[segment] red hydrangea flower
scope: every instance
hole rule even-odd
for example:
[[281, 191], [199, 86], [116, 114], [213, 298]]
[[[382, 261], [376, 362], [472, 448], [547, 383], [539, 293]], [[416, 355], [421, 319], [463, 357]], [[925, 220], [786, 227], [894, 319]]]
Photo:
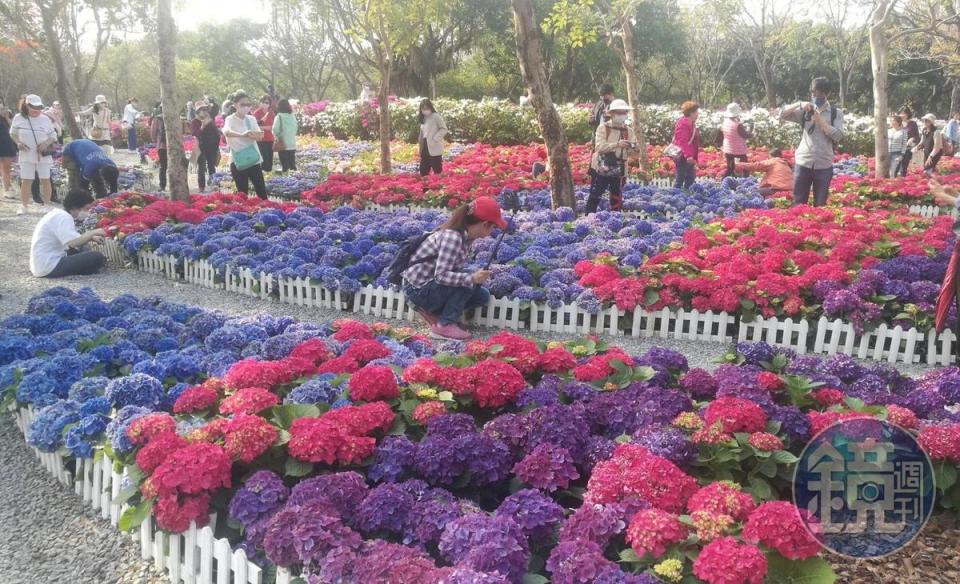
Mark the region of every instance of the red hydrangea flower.
[[821, 388], [811, 392], [811, 396], [822, 408], [826, 408], [843, 403], [844, 399], [844, 395], [842, 391], [832, 388]]
[[819, 526], [806, 510], [798, 509], [793, 503], [785, 501], [774, 501], [761, 504], [750, 515], [743, 529], [743, 539], [750, 543], [760, 543], [769, 548], [775, 549], [784, 557], [793, 560], [801, 560], [816, 556], [822, 548], [811, 532], [819, 533]]
[[150, 438], [146, 445], [137, 452], [135, 458], [137, 465], [146, 475], [150, 475], [166, 458], [169, 454], [178, 449], [186, 446], [187, 442], [181, 438], [173, 431], [168, 431], [156, 435]]
[[209, 505], [210, 497], [206, 492], [195, 495], [169, 495], [161, 497], [155, 502], [152, 511], [156, 519], [158, 527], [168, 532], [179, 533], [187, 531], [190, 527], [191, 522], [195, 522], [197, 528], [206, 525], [209, 519]]
[[709, 484], [697, 490], [690, 498], [687, 505], [687, 509], [691, 514], [700, 511], [729, 515], [737, 521], [744, 521], [755, 508], [755, 503], [750, 495], [741, 491], [736, 484], [726, 481], [722, 481]]
[[359, 339], [352, 342], [346, 350], [341, 356], [353, 359], [359, 363], [364, 364], [374, 360], [390, 356], [391, 352], [387, 347], [377, 340], [371, 339]]
[[417, 360], [405, 369], [402, 375], [403, 382], [409, 384], [432, 384], [440, 367], [432, 359], [426, 358], [422, 358]]
[[762, 552], [754, 546], [739, 543], [732, 537], [722, 537], [711, 542], [703, 547], [693, 565], [693, 574], [708, 584], [763, 584], [767, 571], [767, 562]]
[[590, 358], [583, 364], [574, 368], [573, 373], [575, 377], [578, 381], [590, 382], [599, 380], [614, 374], [617, 371], [609, 364], [613, 361], [618, 361], [629, 366], [633, 366], [634, 362], [630, 357], [623, 353], [618, 349], [614, 349], [602, 355], [598, 355]]
[[780, 438], [773, 434], [765, 432], [757, 432], [750, 434], [748, 440], [748, 444], [760, 451], [770, 452], [782, 450], [784, 446]]
[[231, 366], [223, 378], [225, 385], [234, 389], [240, 389], [248, 387], [272, 387], [274, 379], [278, 376], [277, 366], [275, 362], [246, 359], [238, 362]]
[[348, 406], [330, 411], [317, 418], [301, 418], [294, 420], [290, 430], [290, 439], [287, 445], [289, 454], [298, 460], [309, 462], [356, 464], [373, 454], [376, 440], [368, 435], [376, 431], [384, 431], [390, 427], [395, 416], [386, 402], [373, 402], [359, 406]]
[[717, 421], [721, 422], [723, 431], [728, 433], [743, 432], [751, 433], [763, 431], [767, 421], [767, 416], [757, 403], [752, 401], [735, 397], [721, 397], [709, 403], [704, 413], [705, 422], [710, 425]]
[[763, 388], [769, 391], [773, 391], [781, 389], [784, 385], [782, 380], [776, 373], [765, 371], [757, 374], [757, 383]]
[[314, 338], [306, 341], [296, 346], [289, 355], [289, 358], [296, 359], [304, 359], [316, 365], [318, 365], [331, 358], [331, 354], [329, 349], [324, 341], [320, 339]]
[[576, 367], [576, 357], [564, 347], [555, 347], [545, 350], [538, 358], [537, 365], [540, 370], [546, 373], [564, 373]]
[[917, 437], [918, 443], [931, 459], [935, 461], [945, 460], [960, 464], [960, 424], [951, 424], [949, 425], [929, 425], [922, 428]]
[[[476, 366], [464, 368], [448, 367], [440, 367], [435, 370], [433, 384], [444, 390], [450, 391], [456, 395], [473, 395], [476, 390], [475, 386], [479, 378], [483, 376], [481, 371]], [[512, 378], [516, 378], [515, 371], [509, 374]], [[491, 362], [494, 360], [488, 360], [487, 362]]]
[[685, 473], [670, 461], [650, 453], [643, 447], [633, 444], [620, 444], [615, 450], [611, 458], [596, 465], [588, 483], [584, 501], [588, 503], [611, 503], [634, 497], [647, 501], [653, 506], [674, 513], [681, 513], [686, 507], [687, 502], [691, 495], [697, 491], [696, 480]]
[[696, 444], [714, 445], [728, 442], [734, 439], [733, 435], [723, 431], [723, 427], [722, 422], [718, 421], [709, 425], [704, 425], [695, 431], [691, 436], [691, 441]]
[[151, 475], [149, 481], [151, 488], [161, 497], [173, 494], [196, 494], [206, 491], [211, 491], [224, 487], [229, 487], [231, 483], [231, 460], [220, 446], [207, 443], [194, 443], [174, 451], [159, 465]]
[[446, 413], [446, 407], [441, 401], [429, 401], [418, 404], [412, 412], [412, 418], [417, 424], [424, 425], [433, 417]]
[[219, 409], [222, 414], [254, 414], [268, 408], [278, 404], [280, 401], [277, 395], [273, 394], [269, 390], [259, 387], [249, 387], [238, 390], [236, 393], [225, 398], [220, 404]]
[[688, 530], [679, 520], [677, 515], [655, 508], [639, 510], [629, 522], [626, 533], [626, 540], [638, 557], [642, 557], [649, 552], [654, 559], [662, 556], [666, 551], [668, 546], [686, 539]]
[[836, 422], [853, 419], [872, 419], [871, 415], [853, 411], [831, 411], [823, 412], [809, 411], [806, 416], [810, 424], [810, 435], [814, 436]]
[[916, 429], [919, 424], [918, 418], [914, 412], [907, 408], [893, 404], [886, 405], [887, 421], [907, 429]]
[[499, 346], [501, 350], [494, 356], [507, 362], [516, 368], [523, 374], [530, 374], [536, 370], [540, 353], [536, 344], [531, 340], [509, 332], [500, 332], [488, 339], [485, 343], [488, 347]]
[[355, 359], [345, 356], [339, 356], [322, 363], [317, 370], [318, 374], [329, 373], [337, 375], [347, 373], [354, 373], [359, 369], [360, 365]]
[[229, 420], [224, 429], [224, 448], [228, 455], [245, 463], [249, 463], [265, 452], [277, 439], [278, 433], [275, 427], [259, 416], [244, 414], [237, 414]]
[[526, 382], [519, 371], [505, 362], [493, 359], [488, 359], [475, 365], [471, 368], [476, 376], [474, 387], [474, 393], [477, 404], [481, 407], [488, 408], [498, 408], [513, 402], [522, 389], [526, 386]]
[[126, 435], [129, 441], [135, 446], [139, 446], [145, 444], [155, 436], [166, 433], [174, 433], [176, 430], [176, 422], [169, 414], [162, 412], [155, 412], [136, 419], [130, 423], [126, 430]]
[[343, 342], [358, 339], [373, 339], [374, 335], [369, 326], [361, 322], [352, 320], [336, 320], [332, 323], [337, 332], [332, 336], [336, 341]]
[[200, 385], [187, 388], [178, 397], [173, 406], [173, 412], [176, 414], [182, 414], [206, 411], [215, 405], [219, 399], [219, 395], [217, 391], [205, 385]]
[[349, 378], [349, 391], [351, 400], [371, 402], [379, 400], [389, 400], [399, 397], [399, 389], [394, 372], [389, 366], [375, 366], [367, 365], [356, 372]]

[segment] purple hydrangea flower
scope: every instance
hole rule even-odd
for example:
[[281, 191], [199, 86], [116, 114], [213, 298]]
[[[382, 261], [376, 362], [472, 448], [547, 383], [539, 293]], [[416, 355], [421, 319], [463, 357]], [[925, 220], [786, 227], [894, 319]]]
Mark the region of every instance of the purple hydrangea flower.
[[230, 516], [245, 526], [249, 525], [280, 507], [289, 495], [290, 491], [279, 476], [271, 471], [263, 470], [256, 472], [247, 479], [242, 488], [236, 491], [230, 502], [229, 509]]
[[690, 370], [679, 379], [679, 387], [691, 395], [694, 399], [703, 400], [713, 399], [717, 393], [718, 384], [711, 374], [705, 370], [698, 368]]
[[466, 515], [450, 523], [445, 527], [438, 548], [444, 558], [455, 564], [482, 572], [497, 573], [506, 577], [512, 582], [519, 582], [526, 570], [529, 554], [526, 538], [520, 526], [511, 518], [502, 516], [492, 516], [474, 513]]
[[336, 508], [345, 521], [350, 522], [355, 511], [368, 494], [368, 488], [363, 478], [360, 474], [351, 471], [322, 475], [299, 482], [292, 488], [287, 505], [302, 505], [313, 502], [329, 504]]
[[495, 514], [511, 517], [521, 528], [526, 536], [532, 541], [539, 541], [547, 538], [554, 529], [564, 518], [564, 509], [549, 497], [534, 489], [524, 489], [514, 493], [503, 500], [497, 509]]
[[558, 540], [562, 542], [581, 539], [590, 541], [605, 549], [612, 538], [625, 530], [627, 524], [620, 509], [614, 506], [585, 503], [564, 521], [559, 530]]
[[514, 466], [513, 471], [519, 479], [535, 488], [551, 491], [566, 488], [570, 482], [578, 479], [580, 475], [575, 466], [573, 458], [566, 448], [556, 446], [550, 443], [543, 443], [537, 446], [518, 463]]
[[405, 478], [408, 471], [412, 468], [417, 449], [417, 445], [404, 436], [388, 436], [375, 447], [373, 463], [368, 469], [366, 477], [375, 482], [397, 482]]
[[634, 433], [632, 441], [645, 447], [653, 454], [667, 459], [681, 467], [685, 467], [696, 460], [698, 451], [695, 445], [689, 440], [684, 432], [672, 426], [647, 426]]
[[593, 584], [602, 571], [611, 567], [616, 567], [612, 562], [604, 557], [602, 549], [595, 542], [583, 539], [562, 541], [553, 548], [546, 563], [546, 569], [551, 575], [551, 582], [555, 584]]
[[372, 489], [357, 510], [354, 522], [361, 531], [369, 535], [381, 532], [391, 533], [397, 535], [401, 535], [409, 512], [414, 503], [414, 498], [402, 487], [393, 483], [384, 483]]

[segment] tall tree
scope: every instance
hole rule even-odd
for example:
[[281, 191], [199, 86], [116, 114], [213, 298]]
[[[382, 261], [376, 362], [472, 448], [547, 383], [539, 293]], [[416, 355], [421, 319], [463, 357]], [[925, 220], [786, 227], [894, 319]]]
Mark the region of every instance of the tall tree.
[[159, 51], [159, 72], [164, 125], [166, 134], [170, 191], [172, 200], [188, 200], [190, 195], [187, 177], [187, 164], [181, 140], [183, 127], [179, 112], [176, 75], [176, 43], [177, 39], [176, 26], [171, 13], [171, 0], [157, 0], [157, 40]]
[[413, 11], [406, 5], [390, 0], [316, 0], [322, 13], [331, 23], [330, 38], [342, 57], [368, 78], [365, 71], [371, 68], [379, 74], [378, 105], [379, 109], [380, 172], [388, 175], [391, 171], [391, 158], [390, 143], [392, 127], [389, 109], [390, 85], [395, 60], [410, 50], [420, 38], [425, 24], [438, 12], [439, 0], [421, 1]]
[[873, 82], [875, 141], [876, 178], [885, 178], [889, 172], [889, 152], [887, 134], [888, 101], [887, 90], [888, 75], [889, 29], [894, 17], [897, 0], [877, 0], [870, 14], [869, 36], [871, 55]]
[[731, 32], [743, 46], [746, 52], [753, 60], [757, 70], [757, 74], [764, 88], [765, 100], [768, 107], [773, 108], [777, 106], [777, 96], [775, 90], [775, 75], [778, 66], [783, 57], [786, 45], [782, 34], [789, 20], [790, 4], [788, 0], [757, 0], [749, 4], [743, 0], [733, 0], [729, 2], [717, 2], [716, 6], [717, 10], [733, 16], [734, 20]]
[[851, 79], [859, 63], [857, 57], [868, 41], [868, 28], [871, 23], [862, 16], [863, 2], [859, 0], [821, 0], [820, 5], [822, 13], [826, 15], [826, 23], [830, 34], [825, 37], [826, 44], [832, 53], [838, 84], [840, 107], [846, 109], [847, 92]]
[[742, 46], [733, 39], [724, 25], [709, 12], [708, 8], [700, 5], [685, 14], [685, 38], [688, 45], [686, 58], [682, 60], [682, 65], [688, 72], [688, 77], [692, 86], [691, 94], [698, 103], [714, 106], [718, 106], [719, 97], [733, 68], [741, 60]]
[[550, 167], [550, 179], [552, 202], [554, 208], [564, 206], [576, 210], [571, 166], [569, 161], [567, 140], [559, 116], [552, 99], [541, 54], [539, 29], [530, 0], [512, 0], [517, 57], [522, 75], [528, 89], [529, 102], [536, 112], [538, 121], [547, 150]]

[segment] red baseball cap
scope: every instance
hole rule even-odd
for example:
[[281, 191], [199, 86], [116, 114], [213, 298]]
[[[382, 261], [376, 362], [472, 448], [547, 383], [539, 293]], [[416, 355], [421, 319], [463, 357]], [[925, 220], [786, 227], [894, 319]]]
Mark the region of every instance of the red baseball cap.
[[490, 222], [502, 229], [506, 229], [507, 222], [502, 218], [501, 209], [498, 203], [490, 197], [483, 196], [475, 199], [470, 203], [470, 214], [479, 219]]

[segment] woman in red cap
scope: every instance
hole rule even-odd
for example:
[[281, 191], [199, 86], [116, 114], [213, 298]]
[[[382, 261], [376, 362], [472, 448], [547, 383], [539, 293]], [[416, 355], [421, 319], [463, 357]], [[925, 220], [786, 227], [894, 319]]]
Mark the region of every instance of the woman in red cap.
[[407, 268], [403, 273], [403, 291], [416, 310], [430, 326], [431, 335], [438, 339], [467, 340], [471, 335], [457, 324], [465, 310], [486, 305], [491, 293], [480, 285], [490, 278], [490, 270], [480, 270], [470, 273], [463, 270], [472, 241], [489, 236], [495, 227], [506, 228], [499, 204], [490, 197], [480, 197], [469, 203], [461, 205], [453, 211], [449, 218], [428, 237], [411, 257]]

